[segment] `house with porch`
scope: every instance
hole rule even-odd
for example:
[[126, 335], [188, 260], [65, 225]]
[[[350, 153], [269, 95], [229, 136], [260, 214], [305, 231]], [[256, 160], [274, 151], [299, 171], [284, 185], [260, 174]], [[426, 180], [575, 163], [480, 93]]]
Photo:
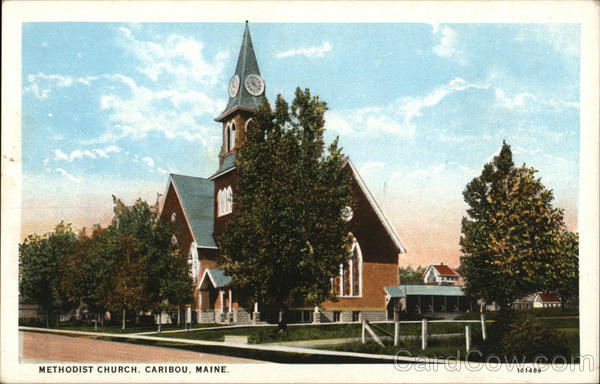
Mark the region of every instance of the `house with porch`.
[[428, 265], [422, 275], [422, 282], [417, 284], [402, 284], [398, 286], [389, 286], [385, 288], [389, 312], [388, 317], [392, 316], [392, 309], [404, 312], [421, 314], [428, 313], [462, 312], [469, 311], [477, 308], [477, 302], [465, 294], [463, 280], [456, 271], [445, 264], [441, 263]]
[[[249, 295], [235, 286], [231, 277], [226, 275], [218, 266], [219, 253], [218, 240], [236, 211], [235, 199], [236, 163], [236, 154], [245, 144], [247, 127], [265, 96], [265, 82], [260, 72], [247, 22], [235, 70], [227, 87], [228, 101], [226, 108], [214, 120], [221, 125], [222, 143], [216, 171], [208, 177], [201, 177], [173, 174], [169, 175], [159, 214], [162, 220], [170, 220], [177, 225], [178, 231], [173, 240], [188, 257], [190, 273], [194, 283], [194, 301], [191, 306], [192, 322], [215, 322], [246, 323], [264, 320], [264, 314], [273, 310], [249, 299]], [[388, 316], [390, 300], [386, 296], [386, 286], [399, 286], [399, 255], [406, 252], [396, 232], [373, 197], [351, 160], [347, 158], [344, 165], [352, 174], [352, 186], [356, 205], [353, 210], [348, 207], [341, 218], [349, 222], [353, 241], [348, 253], [348, 262], [339, 266], [339, 274], [331, 277], [332, 290], [336, 296], [316, 307], [293, 307], [287, 316], [290, 321], [332, 322], [336, 321], [385, 320]]]
[[525, 309], [542, 308], [561, 307], [561, 299], [555, 294], [551, 292], [537, 292], [515, 301], [511, 304], [514, 309]]
[[425, 270], [423, 274], [423, 279], [424, 283], [430, 284], [449, 285], [459, 285], [459, 274], [448, 266], [441, 263], [436, 265], [434, 264], [429, 265]]

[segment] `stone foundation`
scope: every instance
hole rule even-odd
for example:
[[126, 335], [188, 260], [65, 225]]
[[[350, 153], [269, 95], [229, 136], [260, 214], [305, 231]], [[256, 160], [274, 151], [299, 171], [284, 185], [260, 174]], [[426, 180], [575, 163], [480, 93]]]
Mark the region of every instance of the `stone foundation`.
[[[383, 321], [387, 320], [387, 313], [385, 310], [379, 311], [340, 311], [326, 310], [324, 311], [320, 311], [318, 315], [318, 320], [315, 321], [315, 323], [325, 323], [334, 322], [334, 313], [339, 311], [339, 317], [338, 322], [353, 322], [351, 321], [359, 322], [364, 319], [370, 321]], [[358, 319], [353, 319], [353, 312], [358, 312]]]
[[250, 312], [242, 309], [239, 309], [232, 312], [224, 312], [212, 310], [198, 310], [197, 315], [198, 323], [215, 323], [213, 322], [221, 323], [240, 324], [251, 323], [252, 321]]
[[200, 310], [199, 309], [197, 318], [199, 323], [211, 323], [215, 322], [215, 312], [212, 310]]
[[[244, 309], [237, 309], [230, 313], [211, 310], [207, 310], [197, 311], [197, 318], [199, 323], [214, 323], [212, 322], [235, 324], [243, 324], [260, 323], [260, 313], [253, 313]], [[334, 322], [334, 313], [338, 311], [339, 317], [338, 322], [359, 322], [363, 320], [374, 321], [383, 321], [387, 320], [387, 313], [385, 310], [377, 311], [340, 311], [327, 310], [316, 313], [313, 312], [313, 323], [329, 323]], [[358, 319], [352, 317], [354, 312], [358, 312]]]
[[252, 321], [250, 312], [246, 311], [247, 310], [238, 309], [233, 312], [233, 322], [236, 323], [251, 323], [251, 320]]
[[364, 319], [364, 320], [373, 321], [386, 321], [387, 319], [387, 313], [384, 309], [383, 311], [361, 311], [359, 317], [360, 322]]

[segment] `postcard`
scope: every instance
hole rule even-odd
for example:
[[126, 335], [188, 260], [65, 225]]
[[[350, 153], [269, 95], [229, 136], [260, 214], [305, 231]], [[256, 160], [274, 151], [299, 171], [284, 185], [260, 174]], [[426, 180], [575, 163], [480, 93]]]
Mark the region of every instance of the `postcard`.
[[252, 2], [15, 2], [3, 2], [2, 129], [2, 334], [1, 376], [4, 382], [598, 382], [598, 72], [598, 2]]

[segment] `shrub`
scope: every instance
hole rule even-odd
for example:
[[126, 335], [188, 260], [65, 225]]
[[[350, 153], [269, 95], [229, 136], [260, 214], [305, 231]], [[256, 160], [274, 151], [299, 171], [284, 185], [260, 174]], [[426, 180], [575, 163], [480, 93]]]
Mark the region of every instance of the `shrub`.
[[564, 356], [568, 356], [568, 348], [563, 336], [553, 329], [544, 326], [541, 320], [529, 312], [525, 312], [509, 310], [499, 312], [496, 322], [490, 325], [487, 340], [483, 344], [481, 349], [484, 355], [488, 355], [493, 354], [501, 356], [525, 358], [528, 362], [538, 355], [542, 355], [551, 358], [558, 355]]

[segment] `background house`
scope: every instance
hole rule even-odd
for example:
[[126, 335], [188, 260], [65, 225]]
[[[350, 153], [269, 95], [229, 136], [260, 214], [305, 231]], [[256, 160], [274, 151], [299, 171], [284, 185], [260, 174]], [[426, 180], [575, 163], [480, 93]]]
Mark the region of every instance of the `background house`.
[[459, 281], [460, 277], [459, 274], [448, 266], [441, 263], [437, 265], [432, 264], [427, 267], [423, 274], [423, 282], [427, 284], [452, 285], [459, 285]]

